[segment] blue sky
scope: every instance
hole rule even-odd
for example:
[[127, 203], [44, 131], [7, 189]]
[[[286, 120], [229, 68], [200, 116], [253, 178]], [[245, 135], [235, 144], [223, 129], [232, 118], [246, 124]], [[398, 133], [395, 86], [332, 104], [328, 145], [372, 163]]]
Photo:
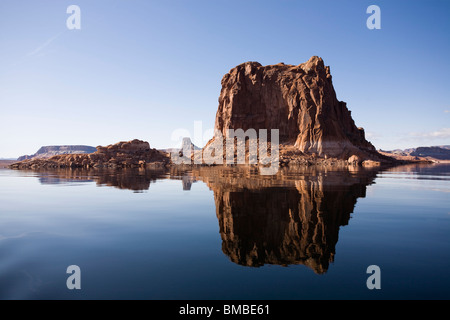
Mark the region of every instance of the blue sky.
[[[264, 65], [277, 63], [300, 64], [314, 55], [322, 57], [331, 70], [338, 99], [346, 102], [357, 125], [365, 128], [368, 138], [377, 148], [388, 149], [450, 144], [450, 1], [349, 1], [239, 1], [95, 0], [47, 1], [1, 0], [0, 8], [0, 157], [13, 157], [33, 153], [42, 145], [81, 144], [98, 146], [136, 138], [148, 141], [152, 147], [160, 148], [178, 145], [171, 137], [182, 128], [194, 138], [194, 121], [202, 121], [202, 132], [213, 128], [222, 76], [235, 66], [246, 61], [257, 61]], [[381, 8], [381, 30], [370, 30], [366, 27], [367, 7], [373, 3]], [[66, 27], [67, 7], [74, 4], [81, 8], [81, 30], [70, 30]]]

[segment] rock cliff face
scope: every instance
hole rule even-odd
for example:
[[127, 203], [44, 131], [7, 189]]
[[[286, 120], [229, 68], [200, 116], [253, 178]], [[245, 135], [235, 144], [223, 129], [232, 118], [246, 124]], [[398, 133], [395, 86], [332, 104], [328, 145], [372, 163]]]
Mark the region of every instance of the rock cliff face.
[[44, 146], [39, 149], [35, 154], [31, 155], [25, 155], [18, 158], [17, 161], [22, 161], [28, 159], [33, 159], [35, 158], [40, 159], [49, 158], [55, 155], [68, 154], [88, 154], [96, 152], [98, 150], [94, 147], [81, 145], [63, 145], [61, 146]]
[[71, 154], [57, 155], [47, 159], [32, 159], [12, 164], [11, 168], [15, 169], [40, 168], [129, 168], [141, 167], [158, 169], [165, 166], [171, 160], [167, 154], [151, 148], [148, 142], [135, 139], [131, 141], [118, 143], [104, 147], [98, 145], [96, 153], [86, 154]]
[[227, 129], [270, 129], [279, 129], [280, 144], [291, 145], [303, 154], [313, 154], [341, 159], [347, 159], [353, 155], [358, 155], [362, 160], [375, 158], [379, 156], [372, 144], [365, 139], [364, 129], [356, 127], [345, 102], [338, 101], [333, 86], [329, 67], [324, 65], [323, 59], [313, 55], [306, 63], [298, 65], [286, 65], [282, 63], [275, 65], [263, 66], [257, 62], [246, 62], [232, 69], [222, 79], [222, 88], [219, 99], [219, 105], [215, 121], [215, 128], [225, 136]]

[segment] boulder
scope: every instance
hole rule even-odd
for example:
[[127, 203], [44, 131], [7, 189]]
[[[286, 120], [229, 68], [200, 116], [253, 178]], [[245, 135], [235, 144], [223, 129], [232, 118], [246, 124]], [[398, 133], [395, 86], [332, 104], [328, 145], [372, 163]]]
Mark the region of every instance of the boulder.
[[348, 161], [347, 159], [349, 165], [354, 165], [354, 166], [358, 165], [362, 162], [360, 157], [356, 155], [352, 155], [352, 156], [348, 158]]

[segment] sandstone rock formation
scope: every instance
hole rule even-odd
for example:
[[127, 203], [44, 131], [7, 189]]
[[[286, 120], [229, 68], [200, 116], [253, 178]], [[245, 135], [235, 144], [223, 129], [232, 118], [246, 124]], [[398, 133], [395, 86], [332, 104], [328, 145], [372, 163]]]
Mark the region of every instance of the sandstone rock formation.
[[[313, 55], [306, 63], [298, 65], [286, 65], [282, 63], [275, 65], [263, 66], [257, 62], [246, 62], [230, 70], [222, 79], [222, 87], [215, 122], [215, 130], [225, 136], [228, 129], [269, 129], [279, 129], [280, 146], [280, 154], [283, 155], [285, 149], [298, 154], [288, 157], [288, 160], [306, 156], [329, 157], [346, 160], [353, 155], [357, 155], [361, 160], [371, 159], [384, 161], [389, 159], [378, 154], [373, 145], [365, 139], [364, 129], [356, 127], [346, 103], [338, 100], [332, 82], [332, 78], [329, 67], [324, 65], [323, 59]], [[216, 138], [213, 138], [204, 148], [208, 148]]]
[[81, 145], [63, 145], [61, 146], [44, 146], [39, 149], [35, 154], [31, 155], [25, 155], [18, 158], [17, 161], [21, 161], [29, 159], [42, 159], [49, 158], [55, 155], [68, 154], [88, 154], [96, 152], [98, 150], [94, 147]]
[[154, 169], [165, 167], [170, 161], [168, 154], [162, 152], [151, 148], [148, 142], [135, 139], [127, 142], [121, 142], [104, 147], [98, 145], [96, 153], [86, 154], [73, 154], [57, 155], [47, 159], [37, 159], [27, 160], [12, 164], [10, 167], [14, 169], [39, 168], [129, 168], [142, 167]]

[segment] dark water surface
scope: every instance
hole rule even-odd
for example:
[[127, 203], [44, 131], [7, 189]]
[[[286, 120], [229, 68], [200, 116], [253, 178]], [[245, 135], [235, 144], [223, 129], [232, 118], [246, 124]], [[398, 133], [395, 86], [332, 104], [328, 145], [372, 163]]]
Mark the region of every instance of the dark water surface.
[[[331, 170], [307, 168], [279, 172], [276, 176], [262, 176], [253, 170], [214, 167], [156, 172], [134, 170], [106, 171], [61, 170], [48, 172], [0, 170], [0, 299], [450, 299], [450, 165], [392, 167], [383, 171], [363, 170]], [[81, 268], [81, 290], [68, 290], [66, 268], [75, 264]], [[375, 264], [381, 269], [381, 290], [368, 290], [366, 268]]]

